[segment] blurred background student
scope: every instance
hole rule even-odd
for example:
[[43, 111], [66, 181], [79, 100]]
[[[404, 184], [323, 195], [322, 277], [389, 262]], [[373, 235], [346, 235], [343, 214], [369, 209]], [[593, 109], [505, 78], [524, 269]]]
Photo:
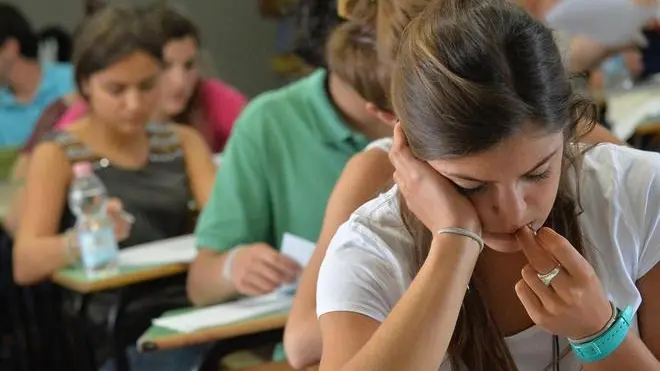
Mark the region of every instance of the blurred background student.
[[[148, 20], [161, 34], [165, 41], [163, 52], [165, 66], [162, 76], [161, 98], [153, 118], [160, 121], [171, 120], [192, 126], [201, 133], [215, 154], [222, 151], [231, 132], [234, 122], [240, 113], [246, 102], [245, 97], [235, 89], [216, 78], [202, 77], [202, 54], [200, 33], [194, 23], [177, 9], [164, 4], [156, 3], [149, 11]], [[75, 119], [85, 115], [85, 103], [80, 101], [73, 104], [56, 125], [57, 128], [62, 128]]]
[[[152, 117], [154, 121], [172, 121], [195, 128], [203, 137], [214, 153], [220, 153], [231, 133], [235, 121], [246, 102], [245, 97], [235, 89], [218, 79], [203, 77], [203, 66], [199, 31], [191, 20], [173, 7], [157, 3], [146, 10], [145, 22], [149, 23], [151, 28], [156, 29], [164, 40], [163, 54], [164, 64], [159, 83], [161, 92], [159, 101]], [[87, 114], [87, 102], [76, 95], [70, 95], [61, 98], [49, 106], [42, 116], [33, 134], [24, 149], [14, 169], [15, 180], [24, 178], [29, 160], [29, 154], [35, 143], [54, 128], [63, 129]], [[5, 228], [11, 232], [17, 227], [22, 201], [22, 190], [18, 189], [15, 194], [10, 210], [4, 221]]]
[[0, 152], [0, 178], [7, 177], [20, 148], [31, 134], [39, 116], [48, 105], [61, 96], [71, 93], [74, 89], [71, 65], [54, 62], [40, 63], [38, 54], [39, 48], [39, 38], [23, 14], [16, 8], [8, 4], [0, 3]]
[[[377, 68], [374, 39], [368, 28], [354, 27], [340, 27], [333, 31], [328, 47], [328, 69], [319, 69], [309, 76], [283, 88], [263, 94], [250, 103], [238, 121], [223, 158], [209, 203], [200, 216], [196, 231], [199, 253], [189, 270], [188, 293], [192, 302], [198, 305], [217, 303], [241, 295], [258, 295], [272, 292], [283, 283], [293, 281], [301, 268], [293, 261], [279, 253], [283, 234], [288, 233], [316, 242], [320, 230], [327, 200], [338, 177], [349, 158], [361, 151], [373, 140], [391, 135], [392, 129], [379, 115], [380, 109], [366, 101], [358, 92], [379, 85], [382, 70]], [[280, 360], [284, 355], [277, 351], [275, 358]], [[385, 101], [384, 95], [377, 100]]]
[[[161, 94], [159, 87], [163, 62], [163, 43], [158, 29], [151, 26], [146, 11], [108, 7], [86, 19], [76, 36], [74, 51], [75, 76], [78, 89], [88, 108], [88, 113], [36, 147], [29, 165], [25, 188], [23, 208], [14, 246], [14, 279], [18, 284], [27, 285], [46, 280], [55, 271], [79, 260], [74, 218], [67, 205], [67, 191], [72, 179], [72, 167], [79, 162], [92, 162], [95, 173], [104, 183], [112, 199], [108, 207], [115, 224], [115, 232], [121, 248], [190, 233], [192, 214], [188, 204], [191, 199], [203, 207], [207, 202], [215, 173], [210, 151], [201, 134], [190, 126], [154, 119], [154, 112], [160, 104]], [[134, 370], [170, 369], [178, 370], [193, 364], [196, 354], [190, 349], [170, 353], [160, 352], [140, 357], [133, 348], [129, 355]], [[104, 313], [114, 296], [99, 297], [97, 312]], [[132, 214], [135, 220], [131, 226], [122, 216], [124, 210]], [[160, 299], [160, 291], [152, 300]]]

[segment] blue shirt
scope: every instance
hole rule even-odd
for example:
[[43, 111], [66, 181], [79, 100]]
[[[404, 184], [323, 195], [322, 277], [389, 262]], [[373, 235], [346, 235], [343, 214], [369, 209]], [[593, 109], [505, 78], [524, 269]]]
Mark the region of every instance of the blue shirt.
[[17, 102], [14, 95], [8, 87], [0, 87], [0, 147], [17, 147], [22, 146], [33, 130], [43, 110], [56, 99], [74, 92], [75, 88], [73, 70], [72, 66], [68, 64], [50, 63], [42, 66], [42, 80], [32, 101], [28, 103]]

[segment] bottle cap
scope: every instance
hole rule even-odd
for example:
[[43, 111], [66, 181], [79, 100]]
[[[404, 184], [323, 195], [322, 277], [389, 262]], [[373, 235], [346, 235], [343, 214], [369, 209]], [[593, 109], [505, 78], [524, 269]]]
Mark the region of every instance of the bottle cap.
[[87, 176], [92, 173], [92, 166], [90, 162], [78, 162], [73, 165], [73, 170], [74, 176], [78, 178], [82, 177]]

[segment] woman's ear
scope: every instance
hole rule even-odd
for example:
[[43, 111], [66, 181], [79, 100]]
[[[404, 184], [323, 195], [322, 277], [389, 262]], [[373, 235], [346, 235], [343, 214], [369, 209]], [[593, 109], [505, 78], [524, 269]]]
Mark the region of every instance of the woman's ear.
[[377, 118], [383, 123], [388, 125], [394, 127], [397, 122], [396, 116], [394, 114], [384, 110], [380, 109], [378, 106], [371, 102], [366, 102], [366, 110]]

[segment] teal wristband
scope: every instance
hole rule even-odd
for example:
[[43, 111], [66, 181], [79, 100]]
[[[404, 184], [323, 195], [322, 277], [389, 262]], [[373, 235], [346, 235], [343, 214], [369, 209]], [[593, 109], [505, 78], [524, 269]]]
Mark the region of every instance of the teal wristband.
[[600, 361], [606, 358], [614, 352], [624, 341], [630, 328], [634, 312], [631, 306], [627, 306], [623, 311], [619, 311], [616, 319], [609, 329], [596, 338], [584, 343], [576, 343], [569, 340], [570, 345], [577, 359], [582, 363], [592, 363]]

